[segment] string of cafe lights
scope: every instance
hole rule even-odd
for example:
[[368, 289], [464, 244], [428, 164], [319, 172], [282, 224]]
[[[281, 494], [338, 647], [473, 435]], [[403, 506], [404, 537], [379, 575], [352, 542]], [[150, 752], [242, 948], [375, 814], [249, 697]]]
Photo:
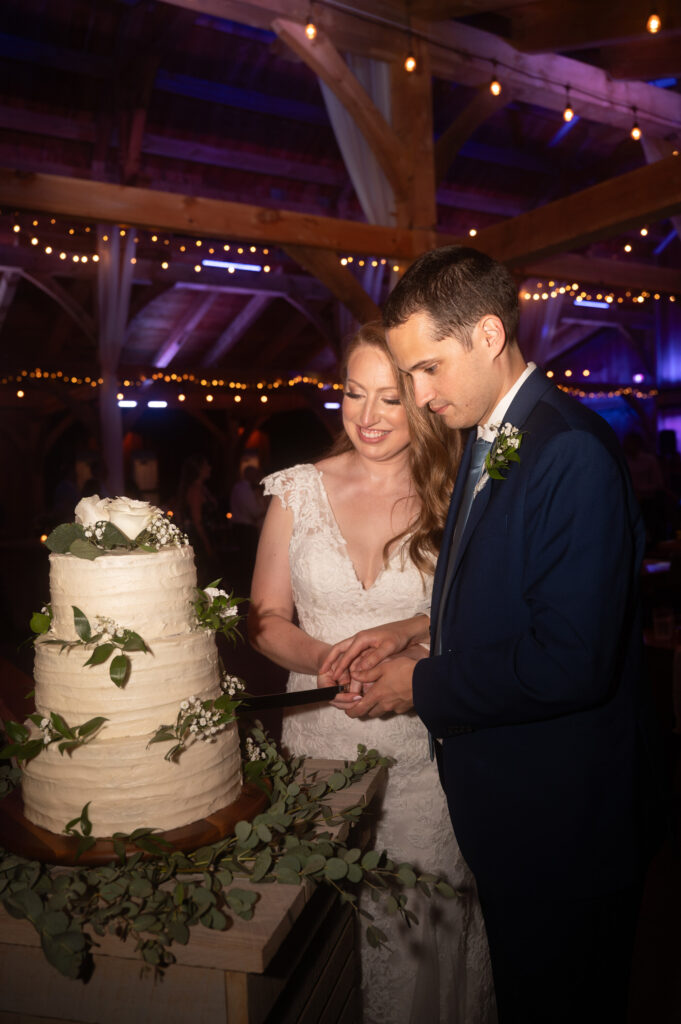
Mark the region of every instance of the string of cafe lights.
[[[206, 267], [224, 268], [230, 274], [240, 270], [267, 273], [273, 271], [270, 263], [261, 264], [250, 262], [254, 256], [270, 256], [270, 248], [229, 242], [207, 241], [201, 237], [167, 236], [158, 231], [144, 231], [135, 228], [135, 243], [143, 242], [169, 248], [160, 250], [163, 257], [159, 265], [161, 270], [169, 270], [172, 255], [191, 256], [195, 253], [199, 261], [192, 267], [197, 275]], [[45, 237], [41, 238], [40, 219], [32, 214], [20, 215], [15, 210], [12, 216], [12, 232], [18, 241], [26, 238], [30, 246], [41, 249], [45, 254], [61, 261], [86, 264], [100, 262], [100, 253], [90, 251], [71, 251], [62, 245], [50, 244]], [[68, 226], [67, 233], [76, 243], [83, 234], [96, 238], [91, 225]], [[104, 244], [110, 243], [114, 230], [123, 238], [133, 229], [117, 226], [101, 236]], [[44, 218], [43, 228], [56, 227], [57, 218]], [[132, 256], [129, 261], [133, 265], [137, 263], [137, 256]], [[235, 257], [242, 257], [247, 262], [240, 262]]]
[[[432, 38], [426, 33], [415, 31], [409, 18], [408, 25], [370, 11], [355, 8], [352, 4], [344, 3], [339, 0], [315, 0], [315, 6], [319, 8], [326, 7], [350, 14], [359, 19], [374, 24], [382, 24], [403, 32], [407, 38], [406, 56], [404, 62], [405, 71], [410, 74], [417, 70], [417, 62], [413, 50], [413, 38], [417, 38], [431, 45], [464, 59], [475, 59], [478, 55], [460, 47]], [[539, 74], [498, 58], [478, 58], [491, 64], [490, 92], [495, 96], [501, 95], [503, 88], [498, 68], [544, 87], [548, 84], [565, 89], [567, 101], [562, 115], [566, 122], [572, 121], [576, 113], [570, 98], [571, 92], [588, 100], [592, 99], [594, 94], [580, 85], [560, 82], [552, 79], [543, 72]], [[609, 97], [608, 102], [611, 107], [632, 113], [632, 124], [629, 134], [633, 140], [640, 141], [643, 133], [637, 120], [641, 113], [648, 118], [663, 123], [673, 130], [677, 128], [676, 124], [656, 111], [649, 111]], [[651, 34], [657, 34], [663, 27], [660, 15], [654, 8], [649, 15], [643, 27]], [[313, 5], [311, 2], [305, 25], [305, 36], [312, 43], [317, 39], [318, 31], [313, 15]]]

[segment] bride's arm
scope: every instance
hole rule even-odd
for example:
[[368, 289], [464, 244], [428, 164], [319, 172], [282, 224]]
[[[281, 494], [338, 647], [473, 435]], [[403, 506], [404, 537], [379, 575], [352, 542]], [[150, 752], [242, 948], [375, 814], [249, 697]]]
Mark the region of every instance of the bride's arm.
[[[285, 509], [278, 497], [274, 497], [269, 506], [260, 537], [252, 583], [251, 598], [247, 622], [249, 639], [257, 650], [276, 663], [290, 670], [316, 676], [331, 646], [311, 637], [293, 623], [294, 607], [291, 584], [288, 550], [293, 526], [293, 512], [289, 509]], [[328, 679], [327, 686], [334, 682]]]

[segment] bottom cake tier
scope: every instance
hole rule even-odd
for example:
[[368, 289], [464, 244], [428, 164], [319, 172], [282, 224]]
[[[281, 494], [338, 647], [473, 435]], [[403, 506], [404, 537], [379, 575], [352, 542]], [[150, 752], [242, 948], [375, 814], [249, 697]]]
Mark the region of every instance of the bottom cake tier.
[[195, 739], [175, 762], [165, 760], [164, 755], [172, 744], [162, 743], [148, 747], [145, 739], [99, 739], [74, 751], [71, 756], [60, 754], [55, 743], [24, 767], [22, 782], [24, 813], [28, 820], [55, 833], [61, 833], [69, 821], [80, 816], [83, 806], [89, 802], [88, 814], [93, 835], [103, 837], [119, 832], [129, 834], [139, 827], [151, 827], [164, 831], [178, 828], [207, 816], [235, 800], [241, 792], [241, 763], [237, 726], [233, 722], [209, 741]]

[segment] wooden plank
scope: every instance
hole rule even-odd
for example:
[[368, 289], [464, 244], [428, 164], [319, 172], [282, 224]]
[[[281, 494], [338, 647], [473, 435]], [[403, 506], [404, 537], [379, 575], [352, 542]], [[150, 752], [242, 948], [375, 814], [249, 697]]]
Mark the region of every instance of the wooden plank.
[[364, 255], [387, 255], [405, 259], [415, 256], [419, 250], [415, 237], [408, 229], [387, 227], [302, 214], [251, 205], [54, 175], [28, 174], [0, 168], [0, 203], [15, 208], [63, 214], [80, 219], [133, 225], [148, 229], [246, 241], [329, 249]]
[[407, 175], [404, 152], [394, 132], [359, 81], [351, 71], [327, 35], [321, 30], [312, 42], [306, 37], [304, 26], [288, 19], [273, 20], [272, 28], [282, 40], [297, 54], [334, 93], [352, 117], [380, 165], [397, 198], [404, 197], [407, 191]]
[[523, 265], [558, 252], [583, 246], [594, 240], [610, 237], [626, 229], [639, 227], [650, 222], [671, 216], [681, 210], [681, 159], [672, 156], [543, 206], [512, 219], [481, 230], [475, 239], [475, 247], [504, 262]]
[[169, 1024], [215, 1024], [226, 1019], [222, 973], [204, 968], [188, 968], [176, 964], [167, 972], [160, 985], [155, 982], [153, 970], [142, 970], [140, 962], [98, 955], [96, 970], [87, 984], [63, 977], [46, 961], [41, 949], [1, 945], [0, 950], [0, 988], [3, 1008], [9, 1013], [29, 1016], [97, 1024]]

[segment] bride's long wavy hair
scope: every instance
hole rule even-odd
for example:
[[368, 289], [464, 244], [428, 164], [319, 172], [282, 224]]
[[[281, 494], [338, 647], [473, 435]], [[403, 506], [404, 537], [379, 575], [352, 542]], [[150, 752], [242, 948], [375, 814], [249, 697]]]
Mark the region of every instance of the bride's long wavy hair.
[[[341, 380], [345, 385], [349, 361], [355, 351], [363, 345], [371, 346], [386, 356], [394, 372], [401, 401], [406, 412], [411, 442], [409, 449], [409, 466], [414, 489], [420, 501], [420, 509], [416, 518], [404, 531], [390, 539], [384, 547], [383, 556], [385, 562], [394, 544], [407, 538], [406, 554], [422, 572], [432, 573], [442, 539], [451, 493], [463, 450], [463, 439], [460, 431], [447, 428], [439, 417], [417, 406], [414, 398], [411, 378], [401, 373], [387, 344], [384, 329], [379, 321], [372, 321], [362, 326], [350, 340], [346, 348], [340, 370]], [[354, 446], [344, 429], [335, 440], [328, 455], [333, 456], [354, 451]]]

